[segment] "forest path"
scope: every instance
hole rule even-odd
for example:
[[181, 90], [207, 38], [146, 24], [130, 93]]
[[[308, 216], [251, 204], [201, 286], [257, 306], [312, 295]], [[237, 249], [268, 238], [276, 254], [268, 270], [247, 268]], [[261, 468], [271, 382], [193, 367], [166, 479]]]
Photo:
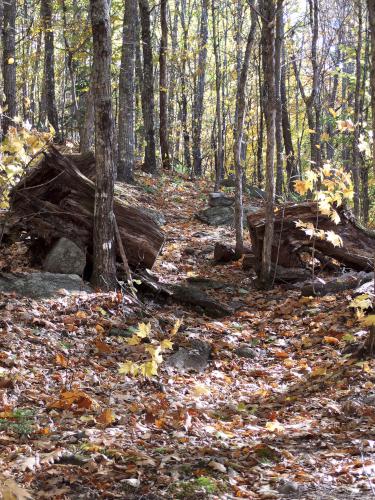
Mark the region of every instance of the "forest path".
[[[155, 179], [147, 178], [148, 188], [139, 190], [137, 198], [165, 215], [167, 242], [154, 270], [164, 282], [182, 282], [188, 277], [201, 276], [226, 285], [206, 293], [224, 303], [240, 306], [232, 315], [216, 321], [183, 306], [151, 299], [140, 310], [130, 298], [118, 294], [76, 295], [63, 294], [56, 299], [38, 301], [1, 295], [0, 462], [3, 472], [31, 491], [35, 498], [121, 498], [125, 499], [270, 498], [337, 499], [373, 498], [371, 479], [374, 475], [373, 426], [375, 416], [374, 379], [374, 362], [356, 363], [346, 359], [340, 353], [351, 334], [359, 331], [346, 294], [318, 299], [300, 298], [298, 292], [279, 288], [266, 292], [252, 290], [250, 276], [243, 272], [238, 262], [220, 266], [211, 265], [214, 241], [231, 242], [232, 228], [213, 228], [200, 224], [192, 215], [205, 205], [208, 191], [206, 184], [190, 182], [181, 178]], [[206, 369], [200, 372], [185, 372], [162, 365], [154, 382], [118, 374], [118, 364], [130, 359], [140, 363], [145, 357], [144, 345], [129, 347], [125, 338], [140, 322], [151, 323], [151, 342], [171, 339], [176, 349], [198, 339], [212, 346], [211, 358]], [[179, 332], [171, 334], [177, 319], [182, 321]]]

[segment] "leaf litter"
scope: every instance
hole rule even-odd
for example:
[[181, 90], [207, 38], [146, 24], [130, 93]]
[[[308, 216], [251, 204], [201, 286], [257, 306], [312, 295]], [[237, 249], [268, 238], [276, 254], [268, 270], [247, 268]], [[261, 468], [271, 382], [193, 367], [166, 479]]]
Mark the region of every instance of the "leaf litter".
[[[235, 305], [233, 314], [217, 322], [184, 306], [147, 299], [144, 308], [130, 298], [115, 293], [63, 295], [51, 300], [35, 300], [0, 294], [0, 491], [4, 499], [48, 498], [192, 498], [248, 498], [252, 499], [285, 498], [327, 499], [374, 498], [375, 444], [373, 429], [375, 418], [375, 366], [373, 361], [356, 362], [341, 353], [349, 341], [364, 336], [349, 306], [352, 298], [348, 292], [321, 298], [301, 298], [297, 290], [280, 287], [263, 293], [252, 288], [252, 275], [243, 271], [238, 261], [218, 267], [211, 264], [216, 241], [233, 242], [233, 229], [206, 227], [193, 218], [196, 209], [204, 206], [209, 187], [203, 182], [191, 183], [183, 178], [174, 178], [168, 183], [146, 177], [154, 193], [135, 193], [142, 202], [166, 215], [168, 240], [154, 270], [163, 282], [180, 283], [196, 275], [224, 285], [208, 289], [209, 295], [225, 304]], [[209, 343], [212, 349], [210, 363], [203, 372], [179, 371], [161, 363], [157, 376], [148, 379], [119, 373], [119, 366], [127, 361], [145, 363], [145, 336], [176, 349], [195, 339]], [[26, 265], [24, 250], [19, 249], [17, 267]], [[127, 343], [138, 329], [139, 342]]]

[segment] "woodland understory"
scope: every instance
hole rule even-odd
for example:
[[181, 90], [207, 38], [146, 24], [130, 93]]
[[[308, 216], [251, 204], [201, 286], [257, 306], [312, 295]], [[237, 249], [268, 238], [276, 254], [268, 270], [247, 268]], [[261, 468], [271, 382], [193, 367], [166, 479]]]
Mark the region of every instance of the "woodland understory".
[[[278, 286], [267, 292], [253, 289], [251, 273], [242, 270], [240, 261], [215, 266], [212, 262], [214, 244], [218, 241], [233, 242], [233, 228], [214, 228], [198, 222], [193, 216], [197, 209], [205, 206], [210, 187], [205, 181], [193, 183], [177, 175], [156, 179], [142, 175], [139, 188], [118, 187], [118, 192], [135, 204], [151, 207], [164, 214], [169, 237], [153, 271], [165, 281], [178, 283], [199, 275], [224, 285], [209, 293], [224, 304], [237, 304], [239, 310], [217, 321], [189, 308], [151, 298], [139, 305], [132, 296], [107, 293], [70, 295], [63, 291], [57, 299], [38, 300], [1, 295], [1, 369], [0, 460], [2, 473], [11, 477], [36, 498], [124, 498], [128, 499], [187, 498], [287, 498], [324, 499], [373, 498], [375, 396], [375, 361], [360, 361], [341, 354], [349, 342], [366, 337], [349, 306], [352, 294], [348, 291], [319, 298], [300, 298], [300, 291]], [[151, 324], [151, 339], [169, 339], [177, 346], [183, 346], [193, 338], [212, 345], [211, 359], [203, 373], [183, 372], [161, 364], [158, 376], [149, 380], [119, 375], [118, 366], [126, 359], [141, 360], [145, 354], [139, 345], [130, 348], [122, 336], [141, 322]], [[1, 252], [1, 266], [10, 265], [15, 272], [31, 270], [22, 243]], [[76, 398], [63, 400], [63, 391], [71, 391]], [[182, 320], [177, 334], [172, 332], [177, 320]], [[252, 357], [243, 357], [244, 346]]]
[[345, 500], [375, 498], [375, 307], [374, 276], [375, 238], [375, 0], [159, 0], [0, 0], [0, 495], [4, 500], [45, 499], [267, 499]]

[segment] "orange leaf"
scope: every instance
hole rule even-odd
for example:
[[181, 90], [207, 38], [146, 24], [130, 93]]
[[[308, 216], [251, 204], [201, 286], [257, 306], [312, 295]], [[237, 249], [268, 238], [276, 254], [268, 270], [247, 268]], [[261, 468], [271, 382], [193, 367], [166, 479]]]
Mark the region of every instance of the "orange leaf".
[[289, 354], [287, 352], [283, 351], [278, 351], [274, 353], [277, 358], [280, 358], [285, 359], [289, 357]]
[[63, 355], [61, 353], [57, 353], [55, 359], [56, 363], [65, 368], [67, 368], [69, 364], [69, 362], [67, 358]]
[[104, 329], [100, 324], [96, 324], [95, 328], [96, 332], [100, 335], [104, 334], [105, 330]]
[[112, 347], [103, 342], [98, 339], [95, 339], [94, 344], [98, 351], [102, 353], [111, 353], [112, 351]]
[[325, 343], [332, 344], [336, 345], [340, 343], [339, 339], [338, 339], [335, 337], [329, 336], [325, 336], [323, 340]]
[[115, 419], [116, 418], [114, 413], [112, 409], [107, 408], [98, 416], [97, 421], [103, 424], [108, 425], [112, 423]]

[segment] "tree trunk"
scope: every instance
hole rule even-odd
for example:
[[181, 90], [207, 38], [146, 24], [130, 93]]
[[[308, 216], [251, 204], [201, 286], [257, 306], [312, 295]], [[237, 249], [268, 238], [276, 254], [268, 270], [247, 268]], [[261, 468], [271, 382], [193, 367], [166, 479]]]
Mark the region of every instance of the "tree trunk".
[[259, 5], [262, 18], [262, 31], [261, 35], [262, 61], [264, 80], [264, 87], [263, 96], [267, 138], [266, 161], [266, 199], [265, 208], [266, 222], [264, 239], [262, 253], [262, 259], [259, 280], [260, 287], [267, 288], [272, 285], [271, 268], [271, 255], [273, 239], [274, 207], [274, 166], [275, 144], [275, 119], [276, 113], [275, 90], [275, 18], [276, 12], [274, 0], [260, 0]]
[[354, 119], [355, 127], [353, 140], [352, 159], [352, 171], [354, 195], [353, 202], [354, 200], [354, 214], [358, 219], [360, 215], [360, 202], [359, 198], [360, 190], [360, 170], [359, 161], [360, 157], [358, 147], [359, 138], [361, 130], [360, 125], [360, 106], [361, 102], [360, 98], [361, 84], [361, 67], [362, 37], [362, 4], [360, 0], [358, 3], [358, 29], [356, 53], [356, 65], [355, 72], [356, 76], [355, 91], [354, 114]]
[[90, 5], [93, 41], [93, 90], [95, 110], [95, 141], [96, 163], [96, 182], [93, 239], [93, 270], [92, 281], [94, 285], [105, 290], [115, 289], [116, 283], [115, 254], [115, 222], [113, 210], [114, 186], [113, 137], [113, 125], [111, 91], [111, 58], [112, 54], [111, 37], [111, 29], [109, 7], [107, 0], [90, 0]]
[[202, 176], [201, 132], [202, 134], [203, 105], [206, 73], [207, 48], [208, 34], [208, 0], [202, 0], [202, 6], [199, 39], [199, 49], [197, 74], [197, 81], [194, 96], [192, 126], [192, 142], [193, 164], [194, 175], [198, 176]]
[[215, 192], [219, 190], [221, 182], [223, 178], [223, 145], [222, 126], [221, 103], [221, 78], [222, 80], [219, 48], [219, 44], [217, 36], [216, 15], [216, 11], [215, 0], [212, 0], [212, 18], [213, 42], [215, 62], [215, 79], [216, 101], [216, 153]]
[[281, 73], [282, 51], [284, 32], [283, 5], [283, 0], [277, 0], [276, 29], [275, 52], [275, 87], [276, 109], [275, 127], [276, 141], [276, 194], [278, 197], [282, 197], [283, 187], [283, 156], [282, 121], [281, 81]]
[[80, 132], [80, 152], [85, 153], [93, 151], [95, 142], [95, 112], [94, 107], [93, 84], [93, 67], [91, 70], [90, 83], [90, 87], [88, 91], [84, 100], [84, 104], [85, 108], [83, 121]]
[[168, 88], [167, 65], [168, 37], [167, 12], [167, 0], [161, 0], [160, 9], [161, 35], [159, 58], [159, 94], [160, 116], [160, 121], [159, 132], [161, 153], [162, 163], [162, 167], [167, 170], [171, 169], [169, 150], [168, 114]]
[[286, 59], [285, 54], [286, 50], [284, 41], [283, 40], [282, 51], [282, 57], [280, 87], [280, 95], [282, 110], [282, 128], [286, 159], [287, 183], [287, 189], [289, 193], [294, 192], [294, 182], [298, 177], [298, 171], [296, 163], [292, 138], [287, 95], [286, 86]]
[[176, 149], [177, 136], [178, 134], [176, 124], [176, 99], [177, 73], [176, 55], [178, 50], [178, 17], [180, 8], [179, 7], [179, 0], [175, 0], [173, 23], [170, 19], [171, 43], [171, 54], [170, 58], [173, 62], [170, 67], [169, 90], [168, 128], [170, 132], [169, 137], [170, 140], [169, 149], [172, 165], [174, 164], [176, 157], [175, 153]]
[[[370, 81], [371, 97], [372, 119], [372, 125], [373, 135], [375, 138], [375, 0], [367, 0], [368, 11], [369, 15], [369, 21], [371, 37], [371, 68]], [[375, 174], [375, 143], [372, 146], [372, 166]]]
[[[3, 40], [4, 26], [4, 5], [3, 0], [0, 0], [0, 40]], [[0, 143], [2, 140], [2, 126], [3, 118], [2, 113], [0, 113]], [[3, 54], [3, 47], [1, 47], [0, 52], [0, 66], [3, 67], [3, 63], [4, 59]], [[0, 95], [0, 105], [2, 109], [3, 107], [3, 97], [4, 96]], [[3, 73], [1, 73], [1, 83], [4, 89], [4, 84]]]
[[54, 45], [54, 35], [52, 19], [52, 0], [41, 0], [41, 17], [43, 26], [45, 47], [44, 56], [44, 83], [43, 81], [46, 104], [46, 112], [49, 123], [55, 129], [55, 136], [58, 141], [59, 137], [59, 129], [58, 116], [56, 104], [55, 88]]
[[153, 65], [152, 42], [151, 34], [150, 11], [148, 0], [139, 0], [143, 54], [143, 73], [142, 96], [142, 105], [144, 125], [146, 145], [145, 150], [145, 171], [154, 175], [157, 170], [155, 137], [154, 114], [154, 74]]
[[137, 0], [125, 0], [125, 6], [123, 22], [123, 29], [122, 50], [119, 83], [119, 104], [118, 127], [118, 158], [117, 173], [118, 179], [127, 182], [134, 182], [133, 171], [135, 155], [135, 72], [136, 40]]
[[246, 108], [246, 88], [248, 72], [249, 68], [251, 51], [253, 46], [257, 21], [255, 11], [251, 10], [251, 25], [249, 34], [247, 40], [244, 57], [242, 64], [237, 87], [235, 116], [236, 120], [234, 130], [234, 157], [236, 177], [235, 206], [236, 247], [235, 252], [238, 257], [243, 254], [243, 195], [242, 191], [243, 181], [243, 171], [241, 153], [242, 148], [243, 130]]
[[188, 114], [187, 91], [186, 65], [188, 54], [188, 27], [186, 24], [186, 0], [181, 0], [181, 10], [180, 15], [183, 34], [183, 49], [181, 71], [181, 121], [183, 137], [184, 163], [185, 168], [191, 173], [190, 142], [190, 137], [188, 129], [188, 119], [187, 121]]
[[2, 124], [3, 128], [3, 135], [7, 133], [8, 129], [13, 123], [12, 119], [16, 116], [17, 112], [16, 93], [16, 57], [15, 53], [16, 47], [16, 33], [15, 29], [16, 15], [16, 0], [7, 0], [4, 4], [3, 44], [3, 78], [5, 102], [4, 105], [5, 111]]

